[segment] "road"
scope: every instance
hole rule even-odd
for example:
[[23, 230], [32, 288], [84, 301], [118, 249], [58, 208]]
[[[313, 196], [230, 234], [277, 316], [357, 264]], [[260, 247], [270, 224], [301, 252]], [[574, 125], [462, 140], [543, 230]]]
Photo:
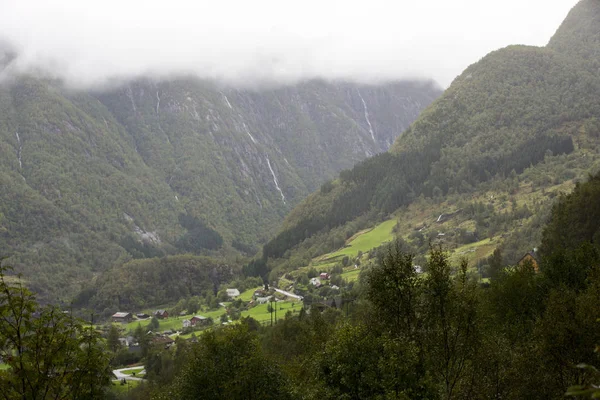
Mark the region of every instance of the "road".
[[273, 288], [275, 291], [279, 293], [287, 296], [293, 298], [300, 300], [303, 300], [303, 296], [301, 296], [285, 291], [279, 289]]
[[[122, 372], [127, 371], [133, 370], [141, 368], [139, 366], [137, 367], [125, 368], [111, 371], [113, 372], [113, 373], [119, 381], [124, 380], [122, 379], [134, 381], [140, 381], [144, 379], [140, 378], [129, 375]], [[145, 373], [145, 370], [141, 371]]]

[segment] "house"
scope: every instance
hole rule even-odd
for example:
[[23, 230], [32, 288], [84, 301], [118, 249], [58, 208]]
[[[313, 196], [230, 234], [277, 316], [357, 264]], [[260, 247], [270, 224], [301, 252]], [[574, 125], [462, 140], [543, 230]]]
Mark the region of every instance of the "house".
[[190, 319], [191, 326], [202, 326], [209, 325], [210, 323], [210, 319], [206, 317], [200, 315], [196, 315]]
[[310, 284], [311, 284], [318, 288], [319, 286], [320, 288], [321, 284], [320, 279], [315, 277], [310, 279]]
[[162, 346], [164, 346], [164, 348], [168, 348], [173, 345], [175, 341], [169, 337], [167, 336], [157, 336], [153, 338], [152, 339], [152, 344]]
[[167, 311], [165, 310], [157, 310], [156, 312], [155, 310], [154, 316], [159, 319], [164, 319], [169, 317], [169, 315]]
[[536, 273], [539, 272], [539, 263], [537, 259], [537, 255], [535, 249], [534, 250], [529, 252], [522, 257], [518, 262], [517, 264], [520, 266], [527, 265], [525, 264], [530, 263]]
[[146, 319], [150, 317], [148, 314], [144, 313], [140, 313], [136, 314], [136, 316], [138, 319]]
[[323, 272], [321, 273], [320, 274], [320, 279], [326, 280], [330, 279], [330, 277], [329, 273]]
[[187, 328], [191, 326], [192, 326], [192, 324], [190, 320], [186, 319], [184, 321], [183, 319], [182, 325], [183, 323], [183, 328]]
[[340, 289], [339, 286], [335, 285], [332, 285], [331, 288], [333, 290], [338, 290]]
[[257, 289], [253, 294], [254, 297], [264, 297], [268, 292], [264, 290], [260, 289]]
[[123, 347], [127, 347], [135, 345], [137, 343], [136, 339], [132, 336], [128, 336], [126, 337], [119, 337], [119, 339], [118, 339], [120, 343]]
[[267, 296], [265, 297], [258, 297], [256, 298], [256, 302], [259, 304], [265, 304], [269, 302], [272, 297], [273, 296]]
[[227, 296], [230, 297], [236, 297], [240, 295], [240, 293], [238, 289], [226, 289]]
[[118, 312], [112, 315], [112, 320], [113, 322], [124, 323], [128, 323], [132, 321], [134, 316], [130, 313], [126, 312]]

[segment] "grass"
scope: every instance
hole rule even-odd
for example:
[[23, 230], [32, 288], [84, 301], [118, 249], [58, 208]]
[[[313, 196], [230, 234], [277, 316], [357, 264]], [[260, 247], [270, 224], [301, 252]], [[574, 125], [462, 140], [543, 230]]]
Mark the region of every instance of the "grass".
[[120, 381], [113, 381], [111, 387], [112, 391], [116, 393], [126, 393], [131, 389], [135, 388], [136, 387], [142, 383], [141, 381], [127, 381], [127, 384], [123, 385], [122, 385]]
[[[183, 328], [182, 324], [184, 319], [189, 319], [195, 315], [200, 315], [212, 318], [215, 324], [219, 326], [221, 314], [225, 313], [225, 309], [219, 308], [220, 309], [209, 311], [200, 311], [194, 314], [160, 320], [159, 331], [169, 330], [179, 331]], [[250, 316], [260, 322], [271, 321], [271, 315], [267, 309], [269, 304], [262, 304], [241, 312], [241, 318]], [[276, 302], [278, 319], [284, 318], [286, 311], [292, 311], [299, 312], [302, 307], [300, 303], [293, 301]], [[150, 322], [150, 318], [146, 320], [137, 320], [123, 326], [127, 330], [133, 331], [137, 328], [138, 322], [143, 327], [147, 326]], [[251, 289], [241, 294], [240, 297], [245, 300], [249, 292], [248, 302], [256, 289]], [[190, 332], [189, 334], [179, 335], [180, 338], [189, 339], [192, 335]], [[196, 331], [195, 334], [200, 335], [204, 331]], [[351, 280], [353, 278], [345, 278]]]
[[316, 262], [331, 262], [332, 260], [336, 260], [345, 256], [354, 257], [358, 255], [359, 251], [367, 252], [374, 248], [378, 247], [385, 243], [393, 240], [394, 236], [393, 229], [397, 222], [398, 221], [394, 218], [384, 222], [369, 230], [365, 230], [358, 233], [351, 237], [347, 242], [345, 247], [335, 252], [327, 254], [318, 258]]
[[358, 280], [360, 273], [361, 269], [355, 269], [352, 266], [350, 270], [344, 271], [341, 275], [342, 278], [349, 282], [355, 281]]
[[[243, 318], [249, 316], [260, 322], [271, 321], [271, 315], [268, 311], [268, 304], [262, 304], [254, 307], [247, 311], [243, 311], [241, 314]], [[280, 319], [284, 318], [287, 311], [298, 312], [302, 309], [301, 303], [293, 302], [278, 302], [273, 304], [277, 309], [277, 318]], [[275, 318], [275, 313], [273, 313], [273, 318]]]
[[489, 238], [480, 241], [462, 246], [457, 248], [451, 253], [450, 257], [450, 261], [454, 264], [458, 265], [459, 261], [463, 258], [466, 257], [470, 263], [490, 256], [498, 245], [498, 241], [494, 239], [489, 239]]
[[140, 367], [135, 369], [130, 370], [122, 371], [123, 374], [133, 376], [135, 372], [136, 377], [137, 376], [140, 375], [141, 372], [144, 371], [145, 368], [144, 367]]
[[0, 363], [0, 370], [6, 370], [10, 369], [10, 366], [7, 364]]
[[258, 290], [262, 289], [262, 287], [255, 287], [257, 288], [249, 289], [240, 294], [239, 298], [246, 302], [252, 300], [252, 297], [255, 291]]
[[[225, 308], [221, 308], [211, 311], [199, 311], [194, 314], [190, 314], [183, 316], [172, 317], [165, 319], [159, 321], [159, 327], [158, 331], [162, 332], [163, 331], [168, 330], [177, 331], [183, 329], [183, 320], [192, 318], [195, 315], [200, 315], [212, 318], [216, 322], [218, 321], [220, 316], [225, 312]], [[141, 327], [146, 327], [150, 323], [151, 319], [144, 320], [135, 320], [122, 326], [127, 331], [134, 331], [140, 323]]]

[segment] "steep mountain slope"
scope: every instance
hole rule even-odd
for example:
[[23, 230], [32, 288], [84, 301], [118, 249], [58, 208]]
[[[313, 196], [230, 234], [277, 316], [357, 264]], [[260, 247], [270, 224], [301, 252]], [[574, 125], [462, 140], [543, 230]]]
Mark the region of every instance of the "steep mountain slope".
[[550, 162], [562, 154], [574, 154], [573, 165], [588, 168], [591, 160], [598, 159], [600, 103], [600, 79], [594, 56], [599, 49], [600, 24], [596, 23], [600, 14], [600, 1], [584, 0], [574, 8], [546, 48], [512, 46], [493, 52], [463, 72], [441, 98], [428, 107], [408, 130], [397, 139], [390, 152], [364, 161], [351, 170], [342, 172], [339, 179], [326, 186], [327, 190], [309, 196], [286, 220], [280, 233], [264, 247], [264, 258], [288, 256], [291, 249], [316, 234], [323, 235], [334, 227], [342, 225], [359, 217], [374, 221], [421, 196], [436, 198], [450, 194], [467, 194], [477, 192], [484, 183], [513, 174], [519, 175], [526, 169], [546, 160]]
[[9, 262], [29, 280], [35, 291], [72, 293], [91, 273], [131, 259], [187, 252], [225, 255], [237, 251], [251, 253], [266, 239], [291, 207], [330, 176], [367, 156], [386, 150], [396, 137], [440, 91], [432, 84], [405, 82], [376, 86], [311, 81], [295, 86], [254, 91], [220, 88], [211, 83], [188, 79], [159, 82], [140, 80], [106, 92], [73, 92], [56, 83], [27, 76], [5, 81], [0, 87], [0, 254], [12, 256]]

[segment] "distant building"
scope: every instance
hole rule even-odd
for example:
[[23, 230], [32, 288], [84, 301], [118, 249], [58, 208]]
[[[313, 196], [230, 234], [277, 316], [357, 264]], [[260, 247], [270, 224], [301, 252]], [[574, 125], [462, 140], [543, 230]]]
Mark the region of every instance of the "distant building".
[[258, 297], [256, 298], [256, 302], [259, 304], [264, 304], [268, 303], [272, 296], [268, 296], [264, 297]]
[[190, 320], [186, 319], [184, 321], [183, 319], [182, 325], [183, 323], [183, 328], [187, 328], [191, 326], [192, 326], [192, 324]]
[[153, 338], [152, 339], [152, 344], [162, 346], [164, 346], [164, 348], [168, 348], [173, 345], [175, 341], [169, 337], [167, 336], [157, 336]]
[[321, 273], [320, 274], [320, 279], [326, 280], [330, 279], [330, 277], [329, 273], [323, 272]]
[[226, 292], [228, 297], [238, 297], [240, 294], [239, 290], [237, 289], [227, 289]]
[[157, 310], [156, 312], [155, 310], [154, 316], [159, 319], [164, 319], [169, 317], [169, 315], [167, 311], [165, 310]]
[[539, 272], [539, 264], [535, 250], [531, 251], [526, 254], [519, 260], [517, 264], [520, 266], [522, 266], [528, 263], [530, 263], [534, 269], [535, 273]]
[[126, 312], [118, 312], [112, 315], [112, 320], [113, 322], [124, 323], [128, 323], [132, 321], [134, 316], [130, 313]]
[[319, 287], [322, 285], [320, 279], [315, 277], [310, 279], [310, 284], [311, 284], [318, 288]]
[[332, 285], [331, 288], [333, 290], [338, 290], [340, 289], [339, 286], [335, 285]]
[[140, 313], [136, 314], [136, 316], [138, 319], [146, 319], [150, 317], [148, 314], [144, 313]]
[[206, 317], [200, 315], [196, 315], [190, 319], [191, 326], [205, 326], [210, 324], [210, 319]]

